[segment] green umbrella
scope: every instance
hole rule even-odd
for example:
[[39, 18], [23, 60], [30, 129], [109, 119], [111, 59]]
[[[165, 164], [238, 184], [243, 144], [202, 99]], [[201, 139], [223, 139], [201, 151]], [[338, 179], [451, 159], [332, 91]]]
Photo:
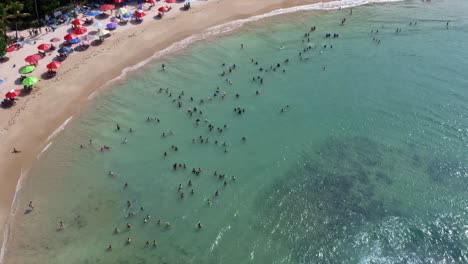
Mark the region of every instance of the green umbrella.
[[32, 65], [27, 65], [29, 66], [25, 66], [20, 69], [20, 73], [23, 74], [27, 74], [33, 72], [36, 68], [36, 67]]
[[22, 84], [28, 86], [36, 84], [39, 80], [38, 77], [32, 76], [25, 78], [22, 82]]

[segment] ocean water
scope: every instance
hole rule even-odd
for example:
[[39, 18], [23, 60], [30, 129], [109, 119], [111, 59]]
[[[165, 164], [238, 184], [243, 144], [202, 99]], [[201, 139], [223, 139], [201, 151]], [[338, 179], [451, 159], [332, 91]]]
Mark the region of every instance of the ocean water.
[[[468, 2], [460, 0], [416, 1], [364, 6], [332, 11], [304, 11], [270, 18], [247, 24], [235, 34], [201, 41], [180, 52], [149, 64], [95, 96], [87, 108], [73, 117], [28, 173], [17, 201], [17, 207], [4, 263], [468, 263], [468, 76], [468, 16]], [[304, 35], [314, 24], [318, 29], [310, 34], [310, 42]], [[33, 201], [35, 210], [25, 213], [28, 201]], [[340, 34], [338, 38], [324, 38], [327, 32]], [[186, 164], [186, 168], [173, 169], [173, 163]], [[102, 145], [111, 146], [111, 151], [99, 152]], [[158, 117], [160, 122], [147, 122], [146, 117]], [[192, 168], [202, 168], [199, 175], [192, 173]], [[198, 112], [191, 115], [186, 111], [195, 107]], [[60, 220], [64, 222], [64, 230], [58, 230]], [[179, 183], [185, 196], [180, 199]], [[246, 110], [237, 113], [235, 107]]]

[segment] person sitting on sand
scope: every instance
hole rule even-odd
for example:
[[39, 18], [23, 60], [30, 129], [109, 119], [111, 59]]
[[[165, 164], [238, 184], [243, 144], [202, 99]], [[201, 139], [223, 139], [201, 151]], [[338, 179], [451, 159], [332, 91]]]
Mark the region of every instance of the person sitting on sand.
[[12, 152], [12, 153], [17, 154], [15, 153], [19, 153], [22, 151], [20, 151], [15, 148], [14, 148]]

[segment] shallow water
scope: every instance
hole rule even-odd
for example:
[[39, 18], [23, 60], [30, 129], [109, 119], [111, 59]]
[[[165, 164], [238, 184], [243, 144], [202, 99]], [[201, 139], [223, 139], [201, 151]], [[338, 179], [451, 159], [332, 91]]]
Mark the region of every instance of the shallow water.
[[[75, 117], [33, 167], [20, 195], [18, 212], [8, 250], [7, 263], [410, 263], [463, 263], [468, 261], [468, 195], [468, 135], [467, 106], [468, 35], [467, 2], [456, 0], [424, 2], [416, 1], [354, 8], [351, 16], [349, 10], [293, 13], [249, 24], [238, 34], [196, 43], [182, 53], [163, 60], [167, 70], [161, 72], [161, 62], [154, 63], [92, 99], [90, 107]], [[23, 214], [23, 209], [31, 199], [37, 207], [30, 214]], [[311, 33], [309, 43], [302, 37], [313, 24], [318, 30]], [[187, 115], [188, 107], [201, 109], [204, 114]], [[173, 163], [185, 163], [188, 169], [172, 170]], [[222, 78], [221, 73], [234, 63], [237, 68]], [[181, 109], [173, 101], [184, 90]], [[158, 240], [158, 248], [144, 247], [147, 241]], [[324, 39], [325, 32], [341, 34], [339, 38]], [[101, 153], [98, 148], [103, 145], [112, 146], [111, 152]], [[191, 143], [200, 136], [209, 139], [209, 143]], [[260, 71], [278, 63], [282, 66], [275, 71]], [[214, 174], [226, 174], [227, 187]], [[193, 167], [203, 169], [199, 177], [190, 172]], [[145, 122], [147, 116], [160, 118], [161, 122]], [[183, 185], [184, 199], [178, 196], [178, 183]], [[299, 59], [298, 53], [310, 45], [311, 49]], [[198, 99], [209, 96], [214, 100], [200, 104]], [[239, 115], [232, 110], [238, 106], [246, 112]], [[59, 221], [64, 221], [65, 230], [57, 231]], [[256, 76], [264, 77], [264, 84], [251, 79]], [[218, 85], [221, 90], [220, 96], [212, 97]], [[169, 94], [158, 92], [159, 88], [169, 88]], [[118, 175], [112, 178], [106, 174], [110, 169]], [[151, 216], [147, 224], [142, 221], [147, 213]], [[228, 143], [228, 153], [224, 153], [223, 142]], [[164, 228], [165, 221], [171, 222], [171, 229]], [[204, 225], [200, 231], [195, 227], [199, 221]], [[344, 16], [347, 20], [344, 26], [338, 25]], [[126, 230], [126, 223], [133, 224], [132, 230]], [[113, 234], [114, 227], [120, 228], [120, 234]], [[446, 19], [451, 21], [448, 29], [444, 28]], [[227, 124], [222, 133], [215, 131]], [[208, 131], [208, 122], [216, 127]], [[197, 118], [201, 120], [200, 126], [194, 125]], [[110, 243], [113, 251], [105, 251]], [[122, 130], [115, 131], [117, 122]], [[126, 200], [133, 202], [127, 209]], [[128, 236], [133, 243], [125, 244]], [[208, 197], [214, 203], [207, 206]]]

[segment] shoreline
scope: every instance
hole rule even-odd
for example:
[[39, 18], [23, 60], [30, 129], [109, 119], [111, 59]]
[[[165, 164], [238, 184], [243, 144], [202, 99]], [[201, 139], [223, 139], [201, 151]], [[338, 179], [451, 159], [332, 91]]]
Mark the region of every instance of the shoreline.
[[[90, 47], [89, 51], [73, 53], [58, 72], [58, 76], [54, 79], [40, 82], [39, 89], [21, 100], [14, 108], [0, 112], [0, 122], [2, 126], [0, 143], [5, 158], [1, 162], [0, 179], [3, 183], [0, 199], [0, 232], [7, 235], [1, 238], [3, 244], [0, 254], [0, 264], [5, 251], [6, 239], [9, 233], [9, 220], [14, 214], [16, 209], [15, 198], [21, 188], [20, 183], [32, 164], [52, 142], [51, 140], [63, 130], [70, 119], [91, 101], [101, 88], [110, 86], [145, 65], [167, 55], [182, 50], [194, 42], [207, 38], [205, 31], [212, 29], [222, 29], [225, 24], [240, 21], [239, 25], [228, 30], [212, 34], [218, 36], [232, 31], [251, 21], [257, 21], [268, 16], [263, 16], [276, 10], [321, 2], [317, 0], [271, 0], [258, 3], [244, 0], [234, 1], [221, 0], [193, 6], [189, 12], [178, 12], [161, 20], [155, 20], [149, 16], [144, 20], [151, 20], [141, 25], [131, 27], [133, 35], [129, 35], [128, 29], [115, 33], [98, 47]], [[170, 48], [196, 36], [200, 37], [181, 45], [178, 49]], [[351, 1], [345, 3], [357, 2], [361, 5], [374, 1], [359, 0]], [[105, 69], [92, 67], [101, 63], [111, 67]], [[17, 154], [10, 154], [14, 146], [23, 152]], [[223, 14], [218, 10], [232, 10], [231, 14]], [[150, 28], [154, 31], [150, 36], [143, 33]], [[272, 16], [299, 11], [299, 10], [272, 14]], [[121, 55], [119, 61], [114, 60], [117, 55]], [[190, 23], [197, 18], [200, 23]], [[87, 75], [86, 81], [79, 77]], [[248, 20], [255, 16], [259, 17], [255, 20]], [[175, 26], [184, 24], [184, 28]], [[136, 48], [134, 41], [139, 41]], [[165, 37], [160, 36], [165, 32]], [[301, 9], [306, 11], [312, 9]]]

